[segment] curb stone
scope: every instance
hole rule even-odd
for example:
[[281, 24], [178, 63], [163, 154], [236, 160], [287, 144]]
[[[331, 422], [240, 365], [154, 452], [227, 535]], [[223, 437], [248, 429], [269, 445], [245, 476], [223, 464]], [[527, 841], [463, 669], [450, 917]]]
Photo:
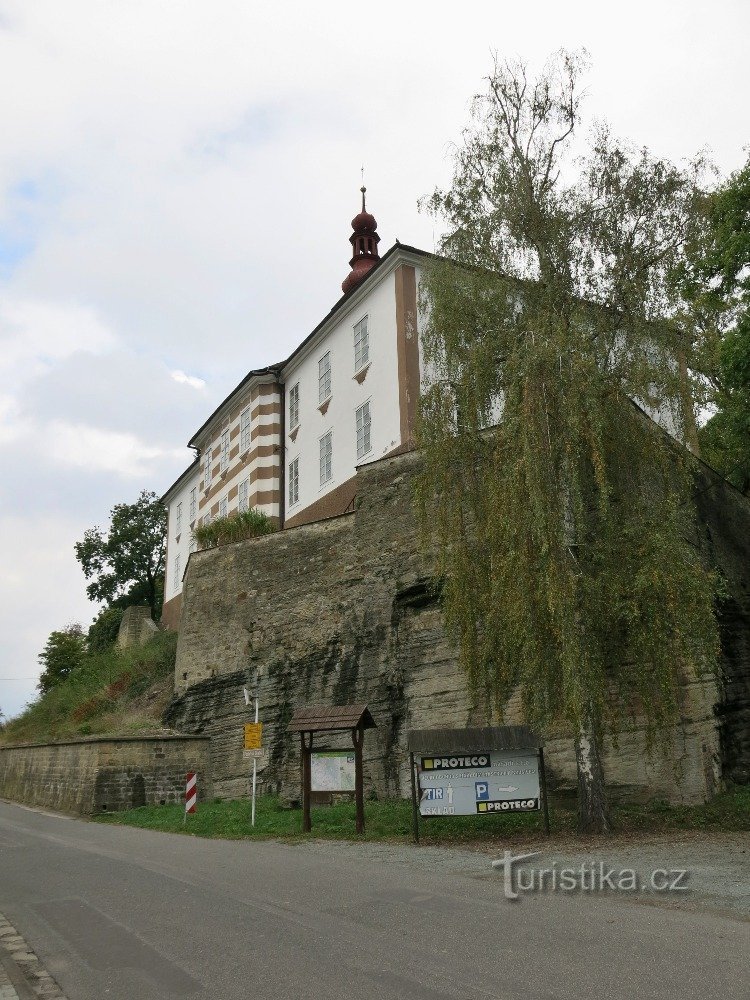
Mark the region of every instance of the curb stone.
[[59, 985], [44, 967], [36, 955], [10, 922], [0, 912], [0, 1000], [31, 1000], [35, 998], [42, 1000], [68, 1000]]

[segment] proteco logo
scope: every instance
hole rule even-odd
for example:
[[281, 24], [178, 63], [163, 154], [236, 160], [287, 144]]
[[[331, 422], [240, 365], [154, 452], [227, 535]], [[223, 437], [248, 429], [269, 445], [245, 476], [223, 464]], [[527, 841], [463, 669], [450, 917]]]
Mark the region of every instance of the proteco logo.
[[421, 768], [425, 771], [490, 768], [490, 754], [478, 754], [476, 755], [458, 755], [421, 758]]

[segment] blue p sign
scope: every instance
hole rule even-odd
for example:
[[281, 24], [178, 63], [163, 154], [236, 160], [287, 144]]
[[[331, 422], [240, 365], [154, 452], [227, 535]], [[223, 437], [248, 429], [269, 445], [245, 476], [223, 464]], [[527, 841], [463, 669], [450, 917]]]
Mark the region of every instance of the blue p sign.
[[486, 782], [475, 782], [476, 801], [489, 800], [489, 784]]

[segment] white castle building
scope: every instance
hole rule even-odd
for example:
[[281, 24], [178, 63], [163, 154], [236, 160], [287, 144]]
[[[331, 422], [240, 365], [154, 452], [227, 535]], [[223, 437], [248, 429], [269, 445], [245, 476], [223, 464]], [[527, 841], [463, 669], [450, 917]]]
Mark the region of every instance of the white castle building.
[[284, 362], [250, 371], [188, 441], [197, 458], [161, 498], [169, 510], [163, 623], [175, 629], [179, 622], [183, 577], [194, 542], [192, 529], [211, 520], [254, 507], [274, 518], [282, 528], [341, 514], [352, 506], [356, 493], [356, 467], [413, 446], [421, 374], [417, 318], [417, 293], [425, 252], [396, 242], [381, 258], [375, 217], [366, 211], [363, 187], [361, 212], [353, 219], [351, 271], [343, 283], [343, 295], [327, 315]]
[[[397, 242], [381, 258], [376, 219], [366, 211], [364, 186], [361, 211], [352, 221], [350, 273], [342, 284], [343, 297], [285, 361], [249, 372], [190, 439], [188, 446], [196, 451], [195, 460], [161, 498], [169, 510], [163, 621], [170, 628], [178, 628], [184, 572], [195, 545], [193, 529], [214, 519], [256, 507], [285, 528], [342, 514], [352, 507], [356, 497], [356, 467], [414, 447], [418, 398], [424, 374], [421, 364], [417, 304], [421, 270], [429, 253]], [[671, 412], [649, 414], [678, 438]]]

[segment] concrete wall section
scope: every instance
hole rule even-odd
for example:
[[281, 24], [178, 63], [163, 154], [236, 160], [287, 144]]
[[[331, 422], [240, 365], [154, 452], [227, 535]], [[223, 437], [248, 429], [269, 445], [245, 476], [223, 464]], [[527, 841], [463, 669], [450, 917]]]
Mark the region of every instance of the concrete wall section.
[[[300, 749], [285, 731], [293, 709], [303, 704], [367, 701], [379, 726], [367, 735], [365, 754], [367, 781], [383, 795], [408, 794], [406, 735], [410, 728], [461, 727], [486, 721], [469, 699], [456, 656], [445, 636], [439, 600], [431, 586], [430, 562], [421, 554], [413, 506], [413, 486], [420, 459], [414, 452], [363, 466], [358, 472], [357, 505], [353, 512], [331, 520], [302, 525], [275, 535], [194, 554], [187, 577], [176, 667], [176, 697], [164, 719], [173, 728], [212, 736], [212, 765], [217, 794], [245, 795], [250, 771], [242, 755], [242, 723], [250, 720], [241, 690], [261, 668], [261, 714], [270, 760], [262, 775], [263, 784], [297, 797]], [[679, 767], [647, 757], [641, 729], [622, 735], [619, 752], [607, 754], [606, 771], [615, 794], [696, 802], [714, 791], [722, 762], [725, 774], [738, 781], [750, 763], [747, 734], [750, 617], [748, 567], [732, 533], [750, 535], [750, 504], [733, 492], [731, 509], [723, 502], [730, 488], [706, 468], [700, 470], [697, 494], [702, 520], [700, 544], [721, 563], [732, 597], [731, 640], [724, 663], [723, 691], [713, 679], [685, 679], [682, 701], [683, 720], [672, 736]], [[574, 788], [575, 768], [572, 740], [563, 733], [550, 733], [547, 753], [554, 781], [561, 788]], [[510, 703], [507, 721], [521, 721], [517, 703]], [[734, 527], [726, 527], [729, 508]]]
[[212, 796], [209, 739], [197, 736], [157, 736], [142, 737], [85, 738], [75, 741], [0, 747], [0, 797], [27, 804], [82, 815], [105, 811], [116, 811], [142, 805], [183, 802], [186, 773], [191, 770], [198, 774], [199, 803]]

